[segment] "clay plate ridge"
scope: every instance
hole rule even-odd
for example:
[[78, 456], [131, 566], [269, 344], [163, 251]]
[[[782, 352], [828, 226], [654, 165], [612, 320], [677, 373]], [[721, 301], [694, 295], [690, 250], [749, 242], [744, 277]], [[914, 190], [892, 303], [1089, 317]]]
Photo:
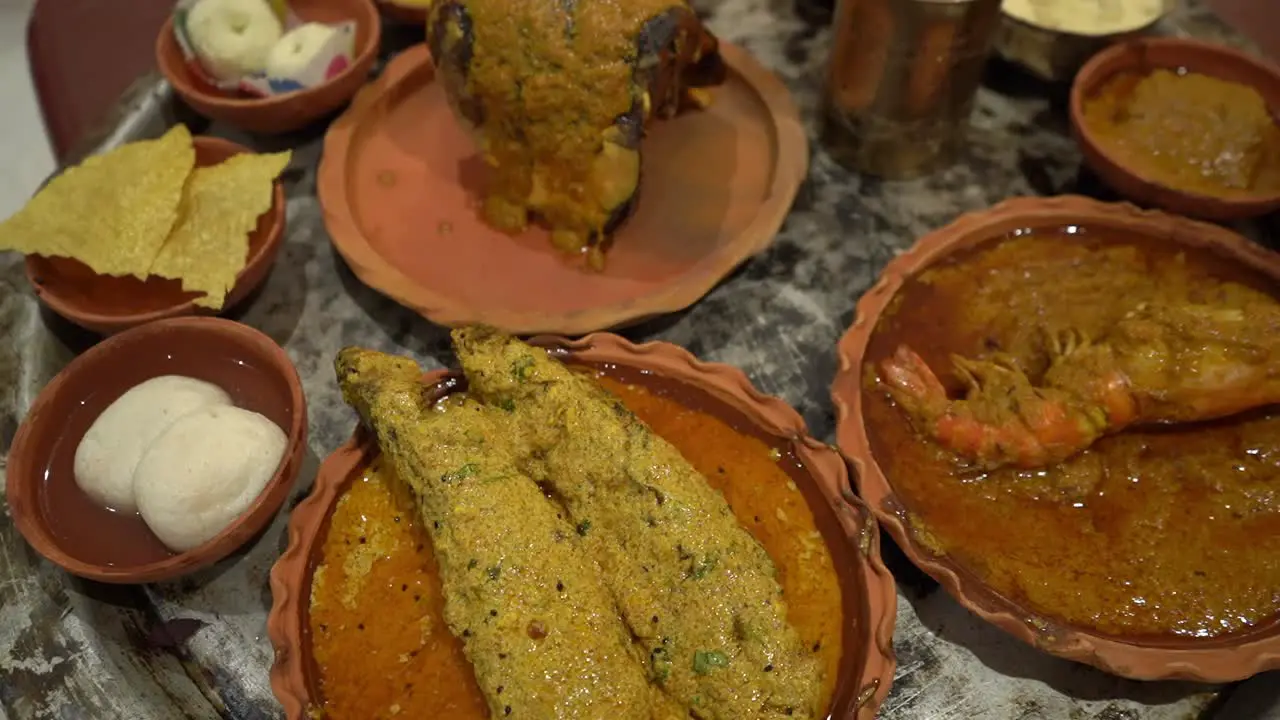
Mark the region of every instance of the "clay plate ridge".
[[[732, 214], [741, 230], [708, 246], [700, 257], [659, 258], [662, 280], [619, 279], [610, 287], [578, 278], [585, 272], [559, 256], [555, 263], [531, 269], [518, 265], [498, 271], [496, 265], [454, 267], [457, 272], [479, 274], [475, 282], [495, 282], [494, 273], [558, 272], [556, 287], [582, 285], [571, 292], [582, 294], [621, 294], [569, 308], [537, 308], [542, 291], [534, 290], [523, 302], [456, 297], [459, 291], [430, 286], [376, 248], [381, 224], [406, 223], [406, 218], [387, 219], [388, 210], [368, 207], [368, 200], [354, 201], [350, 184], [375, 181], [371, 178], [356, 179], [357, 154], [363, 153], [365, 128], [385, 121], [380, 116], [411, 92], [422, 92], [435, 81], [430, 53], [425, 44], [414, 46], [391, 60], [380, 77], [357, 93], [350, 107], [327, 131], [317, 177], [317, 189], [327, 230], [337, 251], [363, 283], [438, 324], [449, 326], [484, 323], [517, 335], [549, 334], [578, 335], [631, 324], [689, 307], [746, 260], [764, 251], [772, 242], [787, 215], [810, 163], [808, 141], [793, 98], [782, 81], [739, 46], [721, 41], [720, 52], [730, 73], [726, 84], [744, 87], [768, 126], [769, 159], [735, 157], [738, 176], [755, 178], [765, 187], [764, 197], [726, 201], [722, 223]], [[663, 235], [696, 226], [707, 233], [711, 201], [683, 197], [684, 207], [645, 208], [645, 202], [618, 232], [621, 236], [637, 225], [638, 216], [688, 215], [684, 224], [664, 226]], [[427, 235], [437, 230], [427, 229], [400, 242], [415, 243], [413, 252], [432, 254], [434, 264], [450, 264], [449, 250], [433, 252]], [[442, 200], [427, 187], [420, 202], [453, 206], [454, 200]], [[637, 230], [613, 247], [615, 262], [623, 242], [646, 241]], [[457, 230], [452, 243], [468, 243], [470, 231]], [[618, 290], [638, 282], [645, 286], [640, 290]], [[611, 265], [596, 277], [610, 279]], [[505, 252], [506, 242], [489, 252]], [[370, 229], [362, 228], [362, 219], [375, 225]], [[540, 251], [555, 253], [548, 243]], [[459, 210], [474, 216], [474, 207]], [[756, 167], [761, 162], [771, 163], [769, 168]], [[704, 194], [716, 188], [700, 187]], [[395, 152], [408, 152], [397, 144]], [[421, 123], [442, 121], [422, 118]]]
[[837, 441], [852, 463], [859, 494], [914, 564], [938, 581], [961, 605], [1020, 640], [1059, 657], [1088, 664], [1117, 675], [1138, 680], [1181, 679], [1215, 683], [1236, 681], [1269, 669], [1280, 668], [1280, 623], [1273, 622], [1257, 631], [1214, 639], [1127, 640], [1057, 623], [999, 595], [969, 571], [947, 557], [936, 555], [914, 537], [907, 525], [905, 507], [872, 455], [864, 422], [861, 398], [862, 367], [869, 340], [889, 303], [906, 280], [956, 250], [1027, 228], [1071, 225], [1104, 226], [1162, 239], [1173, 244], [1211, 249], [1280, 281], [1280, 255], [1266, 250], [1223, 227], [1148, 210], [1125, 203], [1109, 204], [1074, 195], [1046, 198], [1013, 198], [984, 210], [965, 214], [949, 225], [923, 236], [915, 245], [889, 263], [874, 286], [858, 302], [855, 321], [838, 343], [839, 368], [831, 390], [837, 418]]
[[[781, 399], [759, 393], [742, 371], [724, 364], [703, 362], [681, 347], [659, 341], [637, 345], [613, 334], [595, 333], [575, 341], [546, 335], [532, 339], [531, 343], [585, 362], [613, 364], [635, 369], [692, 386], [743, 415], [762, 432], [790, 440], [791, 447], [831, 507], [851, 545], [854, 568], [863, 596], [854, 602], [865, 608], [867, 647], [855, 648], [861, 655], [852, 664], [861, 671], [851, 684], [856, 692], [844, 711], [831, 720], [873, 720], [890, 689], [896, 665], [892, 642], [897, 609], [896, 583], [880, 558], [878, 524], [866, 505], [851, 492], [847, 460], [834, 448], [811, 437], [800, 415]], [[358, 427], [354, 435], [323, 462], [310, 495], [294, 509], [288, 528], [288, 546], [269, 574], [273, 600], [266, 628], [276, 654], [270, 674], [271, 687], [284, 708], [287, 720], [305, 720], [312, 692], [307, 677], [311, 660], [303, 645], [308, 641], [304, 625], [310, 594], [310, 561], [326, 519], [349, 480], [378, 450], [370, 433]], [[424, 383], [434, 385], [456, 376], [443, 369], [426, 373]]]

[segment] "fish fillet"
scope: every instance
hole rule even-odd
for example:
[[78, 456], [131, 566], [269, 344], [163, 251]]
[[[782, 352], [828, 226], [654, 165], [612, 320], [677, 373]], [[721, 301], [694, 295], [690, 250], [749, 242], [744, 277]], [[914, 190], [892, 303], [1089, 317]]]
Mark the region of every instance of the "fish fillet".
[[786, 607], [773, 563], [761, 545], [740, 525], [726, 501], [677, 451], [586, 375], [572, 371], [542, 351], [484, 327], [454, 330], [454, 343], [472, 392], [487, 403], [505, 409], [530, 449], [517, 463], [531, 477], [550, 486], [601, 565], [605, 581], [632, 632], [650, 653], [650, 678], [696, 717], [720, 720], [818, 716], [822, 671], [814, 655], [786, 620]]
[[458, 398], [434, 407], [420, 381], [421, 371], [412, 360], [351, 347], [340, 352], [335, 365], [343, 396], [375, 432], [385, 457], [412, 490], [420, 512], [431, 535], [445, 594], [445, 620], [463, 645], [494, 718], [613, 720], [619, 718], [642, 720], [671, 717], [661, 706], [668, 701], [648, 683], [642, 661], [618, 615], [615, 602], [599, 580], [599, 567], [581, 547], [581, 537], [536, 484], [517, 470], [506, 442], [508, 435], [493, 420], [504, 413]]

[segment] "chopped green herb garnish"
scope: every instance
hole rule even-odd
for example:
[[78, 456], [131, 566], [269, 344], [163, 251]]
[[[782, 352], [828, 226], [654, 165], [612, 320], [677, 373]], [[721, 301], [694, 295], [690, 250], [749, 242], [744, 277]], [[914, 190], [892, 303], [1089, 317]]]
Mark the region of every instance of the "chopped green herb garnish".
[[473, 463], [467, 463], [454, 471], [441, 476], [441, 482], [448, 483], [453, 482], [474, 476], [479, 472], [479, 466]]
[[487, 568], [486, 572], [489, 579], [495, 581], [500, 578], [501, 572], [501, 568], [498, 564]]
[[713, 668], [726, 667], [729, 661], [726, 655], [718, 651], [698, 651], [695, 653], [693, 666], [694, 672], [700, 675], [708, 674]]
[[701, 561], [695, 564], [692, 569], [691, 574], [694, 579], [701, 579], [713, 571], [717, 564], [715, 556], [708, 555]]
[[509, 413], [514, 412], [515, 408], [515, 404], [513, 399], [509, 398], [504, 398], [498, 403], [499, 407]]
[[517, 381], [524, 382], [535, 361], [532, 356], [523, 356], [512, 362], [512, 373]]
[[581, 536], [586, 536], [591, 527], [591, 521], [588, 519], [583, 519], [576, 527], [576, 532]]
[[478, 564], [478, 560], [474, 558], [469, 561], [467, 565], [467, 569], [474, 569]]

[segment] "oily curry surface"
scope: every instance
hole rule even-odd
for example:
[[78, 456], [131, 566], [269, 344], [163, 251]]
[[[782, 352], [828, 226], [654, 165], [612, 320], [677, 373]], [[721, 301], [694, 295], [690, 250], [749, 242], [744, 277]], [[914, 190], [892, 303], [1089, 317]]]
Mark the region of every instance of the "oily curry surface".
[[[439, 571], [409, 494], [380, 461], [350, 486], [335, 508], [313, 585], [310, 623], [324, 716], [337, 720], [404, 717], [448, 717], [454, 720], [488, 718], [488, 709], [460, 644], [445, 624]], [[822, 702], [828, 704], [833, 693], [841, 657], [843, 621], [840, 590], [831, 557], [803, 497], [765, 442], [739, 433], [714, 416], [688, 409], [674, 398], [600, 375], [597, 381], [617, 396], [659, 435], [670, 440], [711, 485], [723, 493], [740, 522], [760, 541], [776, 565], [788, 605], [788, 618], [825, 669]]]
[[922, 439], [877, 383], [875, 366], [907, 342], [931, 365], [954, 394], [962, 388], [949, 359], [954, 354], [977, 358], [1005, 352], [1034, 375], [1047, 365], [1043, 328], [1069, 326], [1096, 337], [1141, 303], [1188, 302], [1234, 306], [1266, 288], [1266, 282], [1207, 252], [1176, 253], [1151, 242], [1073, 228], [1026, 233], [966, 252], [906, 282], [872, 336], [865, 367], [863, 401], [872, 453], [909, 510], [911, 530], [922, 543], [964, 565], [1001, 594], [1060, 621], [1120, 636], [1215, 636], [1249, 629], [1272, 619], [1280, 608], [1280, 411], [1272, 407], [1214, 422], [1128, 430], [1106, 437], [1066, 461], [1040, 469], [963, 470], [935, 441]]
[[1280, 127], [1263, 97], [1253, 88], [1198, 73], [1157, 70], [1146, 74], [1120, 73], [1103, 84], [1098, 93], [1084, 102], [1084, 119], [1104, 145], [1145, 177], [1188, 191], [1217, 196], [1273, 192], [1280, 188]]

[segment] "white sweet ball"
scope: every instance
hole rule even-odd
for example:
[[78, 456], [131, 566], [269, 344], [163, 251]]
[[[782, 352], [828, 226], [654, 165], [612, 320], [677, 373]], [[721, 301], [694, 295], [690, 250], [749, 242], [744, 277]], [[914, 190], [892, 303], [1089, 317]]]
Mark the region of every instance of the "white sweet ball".
[[231, 406], [231, 397], [217, 385], [188, 377], [167, 375], [150, 379], [134, 386], [104, 410], [94, 421], [78, 445], [74, 456], [73, 471], [76, 484], [95, 502], [118, 511], [130, 513], [137, 510], [133, 485], [135, 469], [148, 446], [175, 421], [188, 413], [210, 406]]
[[283, 35], [273, 46], [266, 59], [265, 69], [268, 76], [273, 78], [296, 79], [301, 75], [337, 33], [336, 27], [310, 22], [296, 27]]
[[283, 28], [279, 19], [265, 0], [199, 0], [189, 10], [186, 23], [188, 37], [201, 64], [209, 73], [219, 80], [232, 81], [249, 74], [263, 72], [271, 49], [282, 35]]
[[134, 477], [134, 488], [141, 517], [161, 542], [176, 552], [190, 550], [215, 537], [251, 505], [274, 475], [286, 449], [287, 439], [281, 428], [260, 414], [232, 406], [210, 406], [184, 416], [153, 442], [137, 467]]

